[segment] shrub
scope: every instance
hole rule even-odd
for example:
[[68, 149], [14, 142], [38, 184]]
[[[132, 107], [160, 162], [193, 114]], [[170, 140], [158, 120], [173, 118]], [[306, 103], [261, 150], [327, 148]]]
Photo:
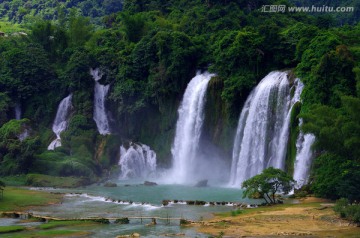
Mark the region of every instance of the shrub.
[[360, 221], [360, 204], [349, 204], [349, 203], [348, 199], [344, 198], [340, 198], [342, 199], [337, 200], [336, 204], [334, 208], [334, 211], [339, 214], [342, 218], [344, 218], [353, 222], [359, 223]]

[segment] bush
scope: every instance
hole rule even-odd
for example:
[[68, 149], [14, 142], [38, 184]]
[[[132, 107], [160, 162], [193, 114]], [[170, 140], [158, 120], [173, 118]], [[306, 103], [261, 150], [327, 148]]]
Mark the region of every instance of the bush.
[[339, 214], [342, 218], [344, 218], [353, 222], [359, 223], [360, 221], [360, 204], [349, 204], [349, 203], [348, 199], [344, 198], [340, 198], [342, 199], [337, 200], [336, 204], [334, 208], [334, 211]]

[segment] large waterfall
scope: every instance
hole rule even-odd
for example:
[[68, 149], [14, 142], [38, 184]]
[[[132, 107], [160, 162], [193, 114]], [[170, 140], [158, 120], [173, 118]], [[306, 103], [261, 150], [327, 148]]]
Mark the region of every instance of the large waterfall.
[[96, 123], [99, 133], [102, 135], [110, 134], [111, 133], [108, 119], [106, 112], [105, 105], [106, 96], [109, 90], [110, 85], [101, 85], [98, 81], [101, 79], [102, 75], [99, 69], [97, 68], [95, 69], [90, 69], [90, 73], [94, 79], [95, 80], [94, 99], [94, 111], [93, 118]]
[[[299, 188], [307, 183], [308, 181], [309, 174], [311, 165], [312, 153], [311, 147], [312, 145], [315, 141], [315, 136], [312, 134], [305, 134], [301, 131], [297, 139], [296, 145], [297, 151], [296, 158], [294, 166], [294, 173], [293, 177], [296, 182], [297, 180], [297, 183], [296, 187]], [[300, 126], [299, 124], [300, 127], [302, 123], [302, 119], [300, 119]]]
[[179, 115], [176, 127], [176, 133], [172, 149], [173, 162], [172, 175], [173, 182], [180, 183], [184, 183], [193, 182], [194, 176], [201, 171], [198, 171], [200, 160], [198, 152], [198, 149], [201, 133], [204, 117], [204, 113], [205, 97], [208, 84], [210, 80], [214, 75], [207, 72], [201, 74], [198, 72], [196, 76], [190, 81], [187, 87], [180, 106], [178, 110], [178, 115]]
[[151, 150], [149, 146], [143, 144], [133, 143], [131, 142], [128, 148], [122, 145], [120, 148], [120, 157], [119, 164], [121, 168], [121, 172], [120, 179], [133, 178], [143, 178], [147, 177], [156, 171], [156, 153], [152, 150]]
[[68, 125], [68, 121], [72, 106], [71, 102], [72, 98], [71, 94], [65, 98], [60, 102], [52, 128], [53, 131], [56, 135], [56, 139], [52, 141], [48, 147], [48, 150], [53, 150], [57, 147], [61, 147], [61, 141], [60, 134], [66, 129]]
[[230, 184], [233, 186], [240, 186], [243, 181], [257, 174], [261, 173], [263, 169], [271, 166], [277, 168], [284, 169], [284, 165], [289, 134], [290, 113], [293, 105], [300, 100], [300, 96], [303, 86], [299, 79], [296, 79], [292, 87], [296, 87], [291, 89], [287, 72], [272, 72], [265, 77], [251, 93], [245, 103], [240, 116], [233, 149], [233, 156], [230, 177]]

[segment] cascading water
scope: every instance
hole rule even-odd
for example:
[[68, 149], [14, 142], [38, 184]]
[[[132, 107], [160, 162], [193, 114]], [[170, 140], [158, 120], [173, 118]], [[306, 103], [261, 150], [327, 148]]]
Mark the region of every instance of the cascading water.
[[105, 101], [110, 85], [101, 85], [98, 81], [101, 79], [102, 75], [98, 68], [94, 69], [90, 69], [90, 73], [94, 79], [95, 80], [94, 99], [94, 113], [93, 118], [96, 123], [98, 130], [101, 135], [111, 134], [109, 123], [106, 112], [105, 107]]
[[207, 72], [201, 74], [198, 72], [196, 76], [190, 81], [187, 87], [180, 106], [178, 110], [179, 115], [176, 127], [176, 133], [172, 150], [173, 162], [172, 175], [171, 175], [173, 182], [180, 183], [184, 183], [193, 182], [194, 176], [197, 172], [198, 163], [202, 163], [198, 160], [198, 149], [201, 133], [204, 117], [204, 113], [205, 97], [208, 84], [210, 80], [214, 75]]
[[21, 106], [18, 102], [15, 106], [15, 118], [16, 120], [20, 120], [21, 118]]
[[122, 145], [120, 148], [120, 157], [119, 164], [121, 168], [121, 172], [120, 179], [135, 178], [143, 178], [147, 177], [156, 171], [156, 153], [152, 150], [147, 145], [134, 143], [130, 143], [130, 145], [127, 149]]
[[263, 169], [271, 166], [277, 168], [284, 169], [284, 164], [289, 133], [290, 113], [293, 105], [300, 100], [300, 96], [303, 86], [299, 79], [296, 79], [294, 83], [294, 95], [291, 99], [290, 93], [293, 89], [290, 86], [287, 72], [270, 72], [258, 85], [250, 94], [245, 103], [241, 113], [234, 143], [233, 154], [230, 176], [230, 184], [233, 186], [240, 186], [243, 181], [257, 174], [261, 173]]
[[[296, 182], [297, 180], [296, 188], [299, 188], [306, 184], [308, 181], [312, 158], [312, 152], [311, 147], [312, 145], [315, 141], [315, 136], [312, 134], [305, 134], [301, 131], [297, 139], [296, 145], [297, 151], [296, 158], [294, 166], [294, 173], [293, 177]], [[299, 126], [299, 128], [302, 124], [302, 119], [300, 119]]]
[[71, 102], [72, 98], [72, 94], [71, 94], [65, 98], [60, 102], [52, 128], [53, 131], [56, 135], [56, 139], [52, 141], [48, 147], [48, 150], [53, 150], [57, 147], [61, 147], [61, 141], [60, 134], [67, 128], [68, 124], [68, 120], [72, 106]]
[[[20, 141], [22, 141], [29, 137], [30, 134], [28, 128], [24, 127], [22, 128], [22, 132], [19, 134], [17, 136]], [[22, 114], [21, 110], [21, 106], [18, 102], [15, 106], [15, 110], [14, 108], [15, 114], [15, 119], [17, 120], [21, 120], [21, 116]]]

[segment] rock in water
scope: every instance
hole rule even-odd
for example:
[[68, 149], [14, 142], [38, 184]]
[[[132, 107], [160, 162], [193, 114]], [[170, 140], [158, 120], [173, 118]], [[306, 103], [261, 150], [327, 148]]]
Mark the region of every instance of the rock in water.
[[156, 186], [157, 184], [157, 183], [149, 181], [145, 181], [144, 184], [146, 186]]
[[202, 180], [198, 182], [195, 186], [196, 187], [207, 187], [208, 180], [206, 179], [204, 180]]
[[106, 182], [104, 185], [104, 187], [117, 187], [117, 184], [115, 183], [110, 182]]

